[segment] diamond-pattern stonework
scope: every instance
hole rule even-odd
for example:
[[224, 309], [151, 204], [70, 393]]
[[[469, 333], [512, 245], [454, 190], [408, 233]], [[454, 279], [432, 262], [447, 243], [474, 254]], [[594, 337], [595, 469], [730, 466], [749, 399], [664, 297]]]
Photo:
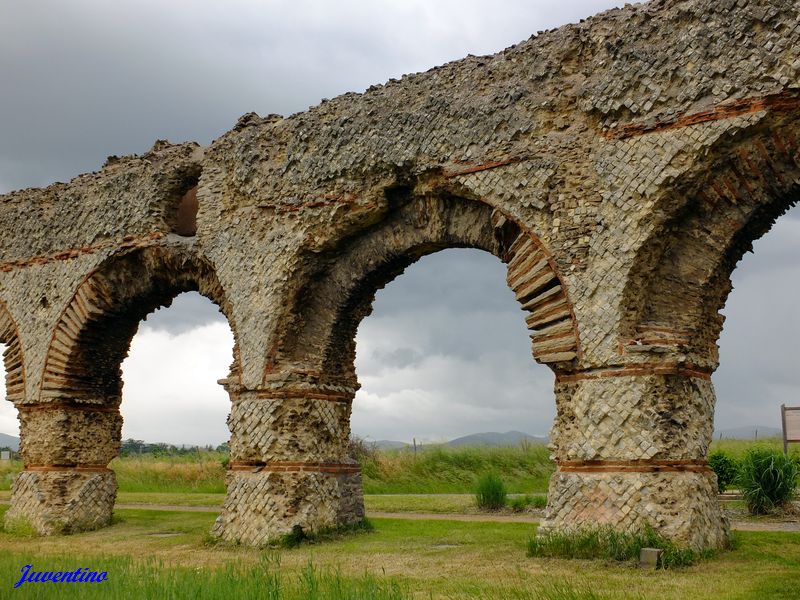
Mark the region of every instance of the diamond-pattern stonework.
[[551, 447], [555, 455], [561, 459], [597, 460], [602, 459], [628, 460], [651, 459], [701, 459], [705, 457], [711, 440], [714, 403], [713, 387], [709, 380], [679, 376], [656, 376], [655, 375], [582, 380], [574, 383], [556, 384], [556, 394], [558, 414], [551, 435]]
[[15, 479], [12, 490], [14, 501], [6, 514], [6, 523], [22, 520], [43, 534], [71, 533], [96, 529], [110, 524], [117, 491], [116, 477], [112, 471], [89, 473], [65, 471], [37, 472], [25, 471]]
[[696, 548], [717, 547], [724, 544], [729, 527], [717, 499], [717, 482], [713, 473], [668, 473], [592, 473], [556, 473], [550, 483], [546, 516], [540, 527], [542, 532], [554, 529], [566, 530], [586, 526], [610, 525], [625, 531], [637, 531], [648, 525], [679, 542]]
[[336, 475], [317, 473], [234, 472], [229, 474], [228, 493], [223, 509], [213, 528], [213, 533], [225, 540], [252, 545], [263, 545], [291, 532], [294, 526], [299, 525], [307, 532], [353, 523], [364, 518], [363, 503], [360, 499], [361, 480], [359, 475]]
[[228, 422], [231, 433], [231, 461], [266, 461], [345, 462], [349, 432], [350, 404], [345, 402], [299, 399], [258, 399], [254, 400], [241, 400], [233, 403]]
[[[645, 523], [696, 547], [719, 545], [726, 532], [705, 466], [715, 403], [710, 377], [719, 363], [717, 344], [733, 270], [738, 260], [800, 194], [800, 7], [795, 0], [656, 0], [620, 8], [525, 40], [492, 56], [471, 57], [342, 96], [290, 117], [246, 115], [208, 147], [159, 141], [142, 156], [111, 157], [98, 171], [41, 189], [23, 190], [0, 196], [0, 342], [6, 344], [7, 398], [21, 408], [23, 472], [14, 485], [9, 518], [26, 518], [43, 534], [97, 527], [109, 521], [115, 486], [103, 469], [120, 445], [121, 364], [141, 318], [184, 291], [197, 290], [217, 304], [235, 333], [230, 373], [221, 383], [231, 396], [231, 464], [228, 499], [214, 532], [224, 538], [258, 544], [297, 525], [310, 528], [351, 522], [363, 515], [360, 477], [346, 454], [351, 401], [358, 387], [354, 364], [356, 332], [379, 290], [418, 258], [446, 248], [469, 247], [487, 251], [507, 265], [507, 280], [530, 328], [532, 357], [555, 371], [557, 415], [552, 434], [552, 453], [559, 466], [551, 484], [549, 528], [601, 521], [624, 527]], [[196, 231], [181, 228], [177, 211], [186, 197], [197, 198]]]

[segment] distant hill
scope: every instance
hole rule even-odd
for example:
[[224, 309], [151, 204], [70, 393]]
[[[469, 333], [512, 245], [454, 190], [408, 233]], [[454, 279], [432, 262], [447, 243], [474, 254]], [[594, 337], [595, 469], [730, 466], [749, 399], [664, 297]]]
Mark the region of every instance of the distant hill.
[[8, 447], [15, 451], [15, 452], [19, 450], [19, 438], [6, 434], [0, 433], [0, 448]]
[[715, 431], [713, 437], [714, 440], [723, 439], [747, 439], [751, 440], [755, 438], [757, 433], [758, 438], [782, 437], [782, 430], [777, 427], [757, 426], [745, 426], [741, 427]]
[[[548, 443], [548, 438], [536, 436], [517, 431], [510, 431], [505, 433], [491, 432], [483, 432], [468, 435], [444, 442], [417, 441], [418, 447], [443, 446], [455, 447], [488, 446], [499, 447], [518, 446], [523, 439], [527, 439], [532, 444], [544, 444]], [[411, 448], [412, 444], [405, 442], [390, 440], [378, 440], [370, 443], [382, 450], [390, 450]]]
[[549, 440], [545, 437], [539, 437], [517, 431], [510, 431], [505, 433], [491, 432], [486, 432], [473, 434], [457, 438], [448, 442], [446, 445], [453, 447], [478, 446], [493, 446], [497, 447], [510, 446], [518, 446], [523, 440], [527, 440], [531, 443], [544, 444]]
[[378, 440], [372, 443], [378, 448], [384, 450], [396, 449], [400, 449], [405, 448], [410, 446], [410, 444], [404, 442], [388, 440]]

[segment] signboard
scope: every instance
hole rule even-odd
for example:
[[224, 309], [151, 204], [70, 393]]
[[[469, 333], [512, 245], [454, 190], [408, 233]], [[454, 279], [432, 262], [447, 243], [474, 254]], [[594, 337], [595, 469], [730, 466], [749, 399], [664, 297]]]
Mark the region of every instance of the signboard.
[[0, 451], [0, 460], [11, 460], [11, 455], [10, 451]]
[[785, 453], [788, 453], [788, 443], [792, 442], [796, 442], [800, 443], [800, 406], [796, 407], [787, 407], [783, 404], [781, 407], [784, 449]]

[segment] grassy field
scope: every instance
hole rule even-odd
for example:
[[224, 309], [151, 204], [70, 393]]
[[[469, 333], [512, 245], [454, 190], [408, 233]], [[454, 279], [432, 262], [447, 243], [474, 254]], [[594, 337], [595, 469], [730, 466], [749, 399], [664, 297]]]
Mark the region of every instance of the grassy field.
[[[510, 493], [545, 493], [554, 466], [544, 445], [533, 445], [528, 448], [463, 448], [429, 447], [415, 454], [408, 451], [379, 451], [364, 459], [362, 467], [364, 491], [367, 495], [385, 494], [472, 494], [479, 476], [490, 471], [498, 473], [504, 481]], [[218, 452], [205, 452], [169, 457], [148, 455], [117, 458], [109, 465], [116, 471], [120, 493], [170, 493], [221, 494], [225, 493], [223, 462], [228, 456]], [[759, 445], [782, 449], [782, 442], [778, 437], [760, 440], [715, 440], [711, 446], [712, 450], [721, 449], [740, 459], [749, 448]], [[20, 461], [3, 461], [0, 465], [0, 490], [10, 490], [14, 475], [22, 468]]]
[[498, 473], [504, 480], [510, 493], [546, 492], [550, 476], [555, 468], [549, 457], [549, 452], [545, 446], [536, 444], [523, 449], [519, 447], [497, 448], [475, 447], [456, 448], [438, 447], [428, 448], [415, 454], [408, 451], [382, 451], [377, 453], [375, 460], [367, 460], [362, 465], [365, 494], [447, 493], [472, 493], [481, 475], [491, 471]]
[[[628, 564], [526, 557], [527, 544], [536, 531], [531, 523], [436, 520], [373, 519], [375, 531], [289, 550], [262, 550], [211, 543], [208, 534], [217, 512], [214, 508], [207, 512], [116, 509], [114, 525], [99, 531], [64, 537], [34, 538], [0, 531], [0, 598], [186, 598], [373, 599], [377, 600], [479, 598], [502, 600], [711, 599], [782, 599], [795, 597], [800, 585], [800, 533], [739, 532], [739, 546], [686, 569], [646, 572]], [[416, 454], [383, 451], [364, 467], [367, 512], [477, 513], [473, 491], [475, 479], [483, 472], [496, 471], [505, 479], [511, 492], [544, 492], [552, 466], [543, 447], [528, 449], [430, 449]], [[154, 504], [220, 507], [224, 499], [222, 455], [210, 454], [175, 458], [126, 458], [113, 461], [120, 485], [119, 504]], [[109, 581], [102, 584], [28, 584], [12, 589], [26, 563], [38, 571], [74, 570], [79, 567], [108, 571]], [[724, 440], [713, 444], [739, 456], [753, 443]], [[6, 488], [20, 464], [0, 466], [0, 484]], [[10, 492], [0, 490], [0, 501], [7, 501]], [[0, 504], [0, 517], [8, 508]]]
[[[396, 451], [377, 452], [362, 465], [364, 491], [368, 494], [455, 493], [473, 493], [478, 477], [491, 470], [502, 476], [510, 493], [537, 493], [546, 492], [549, 479], [554, 467], [544, 446], [534, 445], [529, 448], [466, 448], [450, 449], [442, 447], [428, 448], [417, 453]], [[134, 456], [114, 459], [109, 465], [116, 473], [120, 492], [225, 493], [223, 455], [214, 451], [180, 456], [164, 457], [150, 455]], [[13, 477], [22, 467], [19, 461], [0, 464], [0, 490], [10, 490]]]
[[[365, 506], [368, 512], [413, 512], [436, 513], [464, 513], [477, 512], [474, 495], [466, 494], [424, 495], [406, 494], [404, 495], [365, 495]], [[225, 493], [210, 494], [204, 493], [160, 493], [119, 492], [117, 502], [121, 504], [142, 504], [221, 507], [225, 498]], [[0, 501], [4, 498], [0, 493]]]
[[[288, 550], [265, 550], [209, 544], [207, 533], [216, 515], [212, 513], [118, 510], [116, 523], [103, 530], [64, 537], [28, 538], [0, 532], [0, 597], [39, 598], [245, 598], [419, 598], [432, 599], [461, 598], [566, 600], [571, 599], [743, 599], [786, 600], [800, 588], [800, 534], [774, 533], [740, 533], [739, 547], [686, 569], [666, 571], [642, 571], [631, 565], [589, 561], [527, 558], [524, 550], [535, 529], [531, 524], [374, 519], [375, 531]], [[79, 595], [72, 584], [26, 584], [11, 590], [26, 563], [38, 571], [74, 570], [78, 567], [107, 570], [110, 584], [82, 584]]]
[[223, 459], [228, 456], [214, 452], [168, 457], [149, 456], [116, 458], [109, 465], [116, 473], [120, 492], [127, 492], [223, 493], [225, 492]]
[[[758, 440], [748, 440], [730, 439], [714, 440], [711, 445], [710, 451], [720, 450], [724, 451], [737, 458], [741, 458], [748, 449], [758, 446], [762, 446], [783, 451], [783, 443], [781, 438], [776, 437], [774, 438], [766, 438]], [[800, 445], [796, 444], [790, 445], [790, 454], [794, 451], [800, 451]]]
[[22, 465], [21, 461], [16, 460], [14, 461], [0, 461], [0, 490], [10, 490], [12, 485], [14, 476], [22, 469]]

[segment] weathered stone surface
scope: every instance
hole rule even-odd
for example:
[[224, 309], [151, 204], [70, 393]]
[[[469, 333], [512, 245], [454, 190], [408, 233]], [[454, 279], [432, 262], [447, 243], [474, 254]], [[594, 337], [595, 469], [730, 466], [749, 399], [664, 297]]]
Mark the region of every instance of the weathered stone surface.
[[96, 465], [104, 467], [117, 456], [120, 446], [122, 418], [117, 409], [110, 412], [102, 412], [91, 410], [75, 410], [67, 407], [50, 409], [45, 410], [20, 410], [19, 415], [21, 434], [21, 442], [20, 451], [29, 465]]
[[228, 476], [228, 494], [221, 514], [215, 522], [212, 532], [223, 540], [253, 545], [262, 545], [291, 532], [295, 526], [299, 526], [307, 533], [314, 533], [326, 529], [355, 523], [364, 517], [360, 474], [335, 474], [315, 472], [231, 472]]
[[705, 457], [711, 441], [714, 403], [714, 392], [710, 380], [676, 375], [649, 375], [612, 377], [556, 384], [557, 417], [551, 433], [551, 450], [561, 460], [584, 460], [699, 459]]
[[101, 528], [110, 524], [117, 491], [116, 477], [113, 471], [87, 472], [73, 470], [33, 471], [27, 469], [16, 478], [12, 488], [12, 505], [6, 513], [6, 523], [13, 524], [20, 521], [44, 535], [73, 533]]
[[558, 472], [551, 478], [546, 517], [539, 527], [542, 533], [557, 527], [562, 530], [607, 525], [630, 532], [637, 532], [647, 525], [678, 543], [698, 548], [715, 548], [724, 545], [728, 535], [729, 525], [716, 498], [718, 489], [715, 474], [706, 472], [618, 473], [572, 473]]
[[[208, 148], [159, 141], [144, 156], [113, 157], [98, 171], [61, 184], [15, 192], [0, 197], [0, 341], [6, 343], [7, 395], [23, 412], [24, 472], [14, 490], [12, 516], [28, 515], [42, 533], [54, 532], [49, 514], [63, 514], [61, 497], [43, 482], [55, 476], [35, 468], [73, 469], [78, 482], [82, 463], [101, 468], [119, 444], [120, 364], [141, 318], [183, 291], [198, 290], [220, 306], [236, 338], [226, 389], [230, 392], [233, 459], [228, 504], [214, 531], [223, 537], [259, 543], [292, 527], [350, 522], [363, 513], [359, 480], [344, 454], [350, 400], [358, 387], [353, 364], [355, 332], [378, 290], [423, 255], [451, 247], [478, 247], [508, 264], [508, 282], [526, 313], [534, 358], [555, 371], [558, 412], [552, 448], [560, 470], [554, 475], [547, 526], [562, 528], [597, 518], [622, 527], [646, 522], [697, 547], [719, 545], [725, 532], [704, 462], [712, 426], [714, 394], [709, 378], [718, 364], [717, 343], [732, 270], [747, 248], [797, 199], [800, 188], [800, 13], [792, 0], [656, 0], [612, 11], [526, 40], [493, 56], [469, 58], [332, 100], [292, 117], [247, 115]], [[71, 527], [108, 522], [108, 503], [86, 501]], [[300, 500], [298, 489], [312, 490], [317, 508]], [[628, 493], [644, 481], [646, 493]], [[84, 430], [97, 448], [79, 439]]]
[[295, 461], [341, 463], [347, 459], [347, 447], [349, 436], [350, 402], [319, 399], [300, 399], [296, 398], [240, 400], [233, 403], [227, 423], [232, 433], [230, 443], [231, 461], [252, 462]]

